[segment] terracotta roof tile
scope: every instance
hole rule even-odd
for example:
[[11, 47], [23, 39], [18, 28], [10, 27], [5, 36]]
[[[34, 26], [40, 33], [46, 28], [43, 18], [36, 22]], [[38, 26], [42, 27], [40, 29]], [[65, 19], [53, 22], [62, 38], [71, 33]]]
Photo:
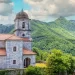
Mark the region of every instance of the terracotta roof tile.
[[0, 34], [0, 40], [22, 40], [22, 39], [18, 37], [13, 34]]
[[[24, 49], [23, 50], [23, 54], [26, 55], [36, 55], [36, 53], [30, 50]], [[0, 56], [6, 56], [6, 49], [4, 48], [0, 48]]]
[[29, 38], [21, 38], [17, 36], [16, 36], [13, 34], [0, 34], [0, 40], [4, 40], [2, 41], [7, 40], [21, 40], [29, 42], [30, 41]]
[[32, 41], [28, 39], [30, 38], [22, 38], [22, 40], [27, 42], [31, 42]]
[[24, 49], [23, 50], [23, 54], [26, 55], [36, 55], [36, 53], [30, 50]]
[[6, 56], [6, 50], [4, 48], [0, 48], [0, 56]]

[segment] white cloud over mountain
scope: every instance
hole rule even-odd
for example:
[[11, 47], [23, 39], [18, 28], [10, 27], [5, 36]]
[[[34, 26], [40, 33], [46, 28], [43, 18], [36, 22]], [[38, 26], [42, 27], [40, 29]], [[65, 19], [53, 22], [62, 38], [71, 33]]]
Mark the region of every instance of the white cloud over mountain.
[[0, 24], [13, 24], [14, 22], [15, 14], [13, 13], [7, 16], [4, 16], [0, 15]]
[[14, 4], [13, 4], [11, 0], [0, 0], [0, 24], [3, 23], [1, 24], [6, 24], [13, 23], [14, 14], [12, 13], [13, 7]]
[[6, 16], [12, 13], [12, 9], [14, 8], [12, 8], [13, 6], [13, 5], [11, 1], [12, 0], [0, 0], [0, 15]]
[[38, 19], [46, 19], [52, 16], [53, 17], [65, 16], [64, 17], [75, 15], [75, 0], [24, 0], [24, 2], [27, 2], [30, 6], [31, 4], [32, 9], [28, 11], [27, 11], [31, 17], [31, 18]]

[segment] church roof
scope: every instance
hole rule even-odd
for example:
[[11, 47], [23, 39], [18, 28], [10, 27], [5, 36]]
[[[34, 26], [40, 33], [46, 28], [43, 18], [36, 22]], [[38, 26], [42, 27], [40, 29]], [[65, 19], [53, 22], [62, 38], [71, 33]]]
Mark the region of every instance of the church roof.
[[22, 10], [21, 12], [17, 13], [15, 20], [18, 19], [29, 19], [28, 14]]
[[0, 40], [4, 41], [7, 40], [21, 40], [29, 42], [30, 40], [27, 38], [21, 38], [17, 36], [16, 36], [13, 34], [0, 34]]
[[[26, 55], [36, 55], [36, 53], [30, 50], [24, 49], [23, 50], [23, 54]], [[0, 48], [0, 56], [6, 56], [6, 49], [4, 48]]]
[[0, 56], [6, 56], [6, 50], [3, 48], [1, 48], [0, 51]]
[[32, 51], [27, 49], [23, 49], [23, 54], [26, 55], [36, 55], [36, 53]]
[[0, 34], [0, 40], [22, 40], [22, 39], [18, 37], [13, 34]]

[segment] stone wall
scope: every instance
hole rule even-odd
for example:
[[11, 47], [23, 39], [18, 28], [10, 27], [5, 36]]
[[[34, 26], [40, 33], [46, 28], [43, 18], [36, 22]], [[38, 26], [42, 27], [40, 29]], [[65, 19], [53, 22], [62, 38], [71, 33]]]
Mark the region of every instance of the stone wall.
[[6, 56], [0, 56], [0, 69], [6, 69], [7, 68], [6, 61]]
[[23, 47], [29, 50], [32, 50], [32, 47], [31, 42], [23, 42]]
[[[24, 37], [21, 35], [25, 34], [25, 37], [30, 37], [30, 31], [22, 31], [24, 30], [28, 30], [28, 28], [30, 29], [31, 28], [30, 25], [29, 20], [25, 19], [24, 20], [20, 19], [17, 19], [15, 22], [15, 31], [16, 29], [20, 29], [21, 30], [17, 30], [15, 33], [15, 35], [19, 36], [20, 37]], [[25, 22], [25, 28], [22, 28], [22, 23]], [[28, 25], [29, 25], [30, 26], [28, 26]]]
[[[17, 36], [25, 38], [24, 37], [32, 38], [31, 37], [30, 32], [28, 31], [17, 30], [16, 33]], [[25, 36], [23, 36], [24, 33]]]
[[[25, 22], [25, 29], [28, 29], [28, 23], [30, 25], [30, 24], [29, 20], [25, 19], [24, 20], [20, 19], [17, 19], [15, 22], [15, 29], [24, 29], [22, 27], [22, 23]], [[30, 26], [29, 27], [30, 30]]]
[[[7, 64], [7, 68], [23, 68], [23, 60], [22, 62], [23, 55], [23, 51], [22, 53], [23, 47], [23, 42], [21, 41], [6, 41], [6, 46], [7, 58], [6, 62]], [[16, 47], [17, 48], [15, 53], [13, 50], [13, 47]], [[16, 60], [16, 64], [13, 64], [13, 60]]]
[[4, 41], [0, 41], [0, 48], [5, 48], [5, 42]]

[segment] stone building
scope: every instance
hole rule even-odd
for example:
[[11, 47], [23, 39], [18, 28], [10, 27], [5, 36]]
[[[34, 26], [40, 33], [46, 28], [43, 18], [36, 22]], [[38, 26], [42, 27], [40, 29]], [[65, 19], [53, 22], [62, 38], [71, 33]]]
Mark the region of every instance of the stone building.
[[22, 68], [30, 66], [28, 65], [33, 65], [34, 67], [35, 63], [35, 55], [37, 55], [33, 52], [32, 51], [31, 41], [32, 42], [30, 31], [31, 32], [30, 24], [30, 20], [27, 14], [27, 12], [26, 14], [23, 10], [17, 14], [15, 20], [14, 19], [15, 23], [15, 27], [14, 34], [0, 34], [0, 69], [5, 69], [18, 68]]

